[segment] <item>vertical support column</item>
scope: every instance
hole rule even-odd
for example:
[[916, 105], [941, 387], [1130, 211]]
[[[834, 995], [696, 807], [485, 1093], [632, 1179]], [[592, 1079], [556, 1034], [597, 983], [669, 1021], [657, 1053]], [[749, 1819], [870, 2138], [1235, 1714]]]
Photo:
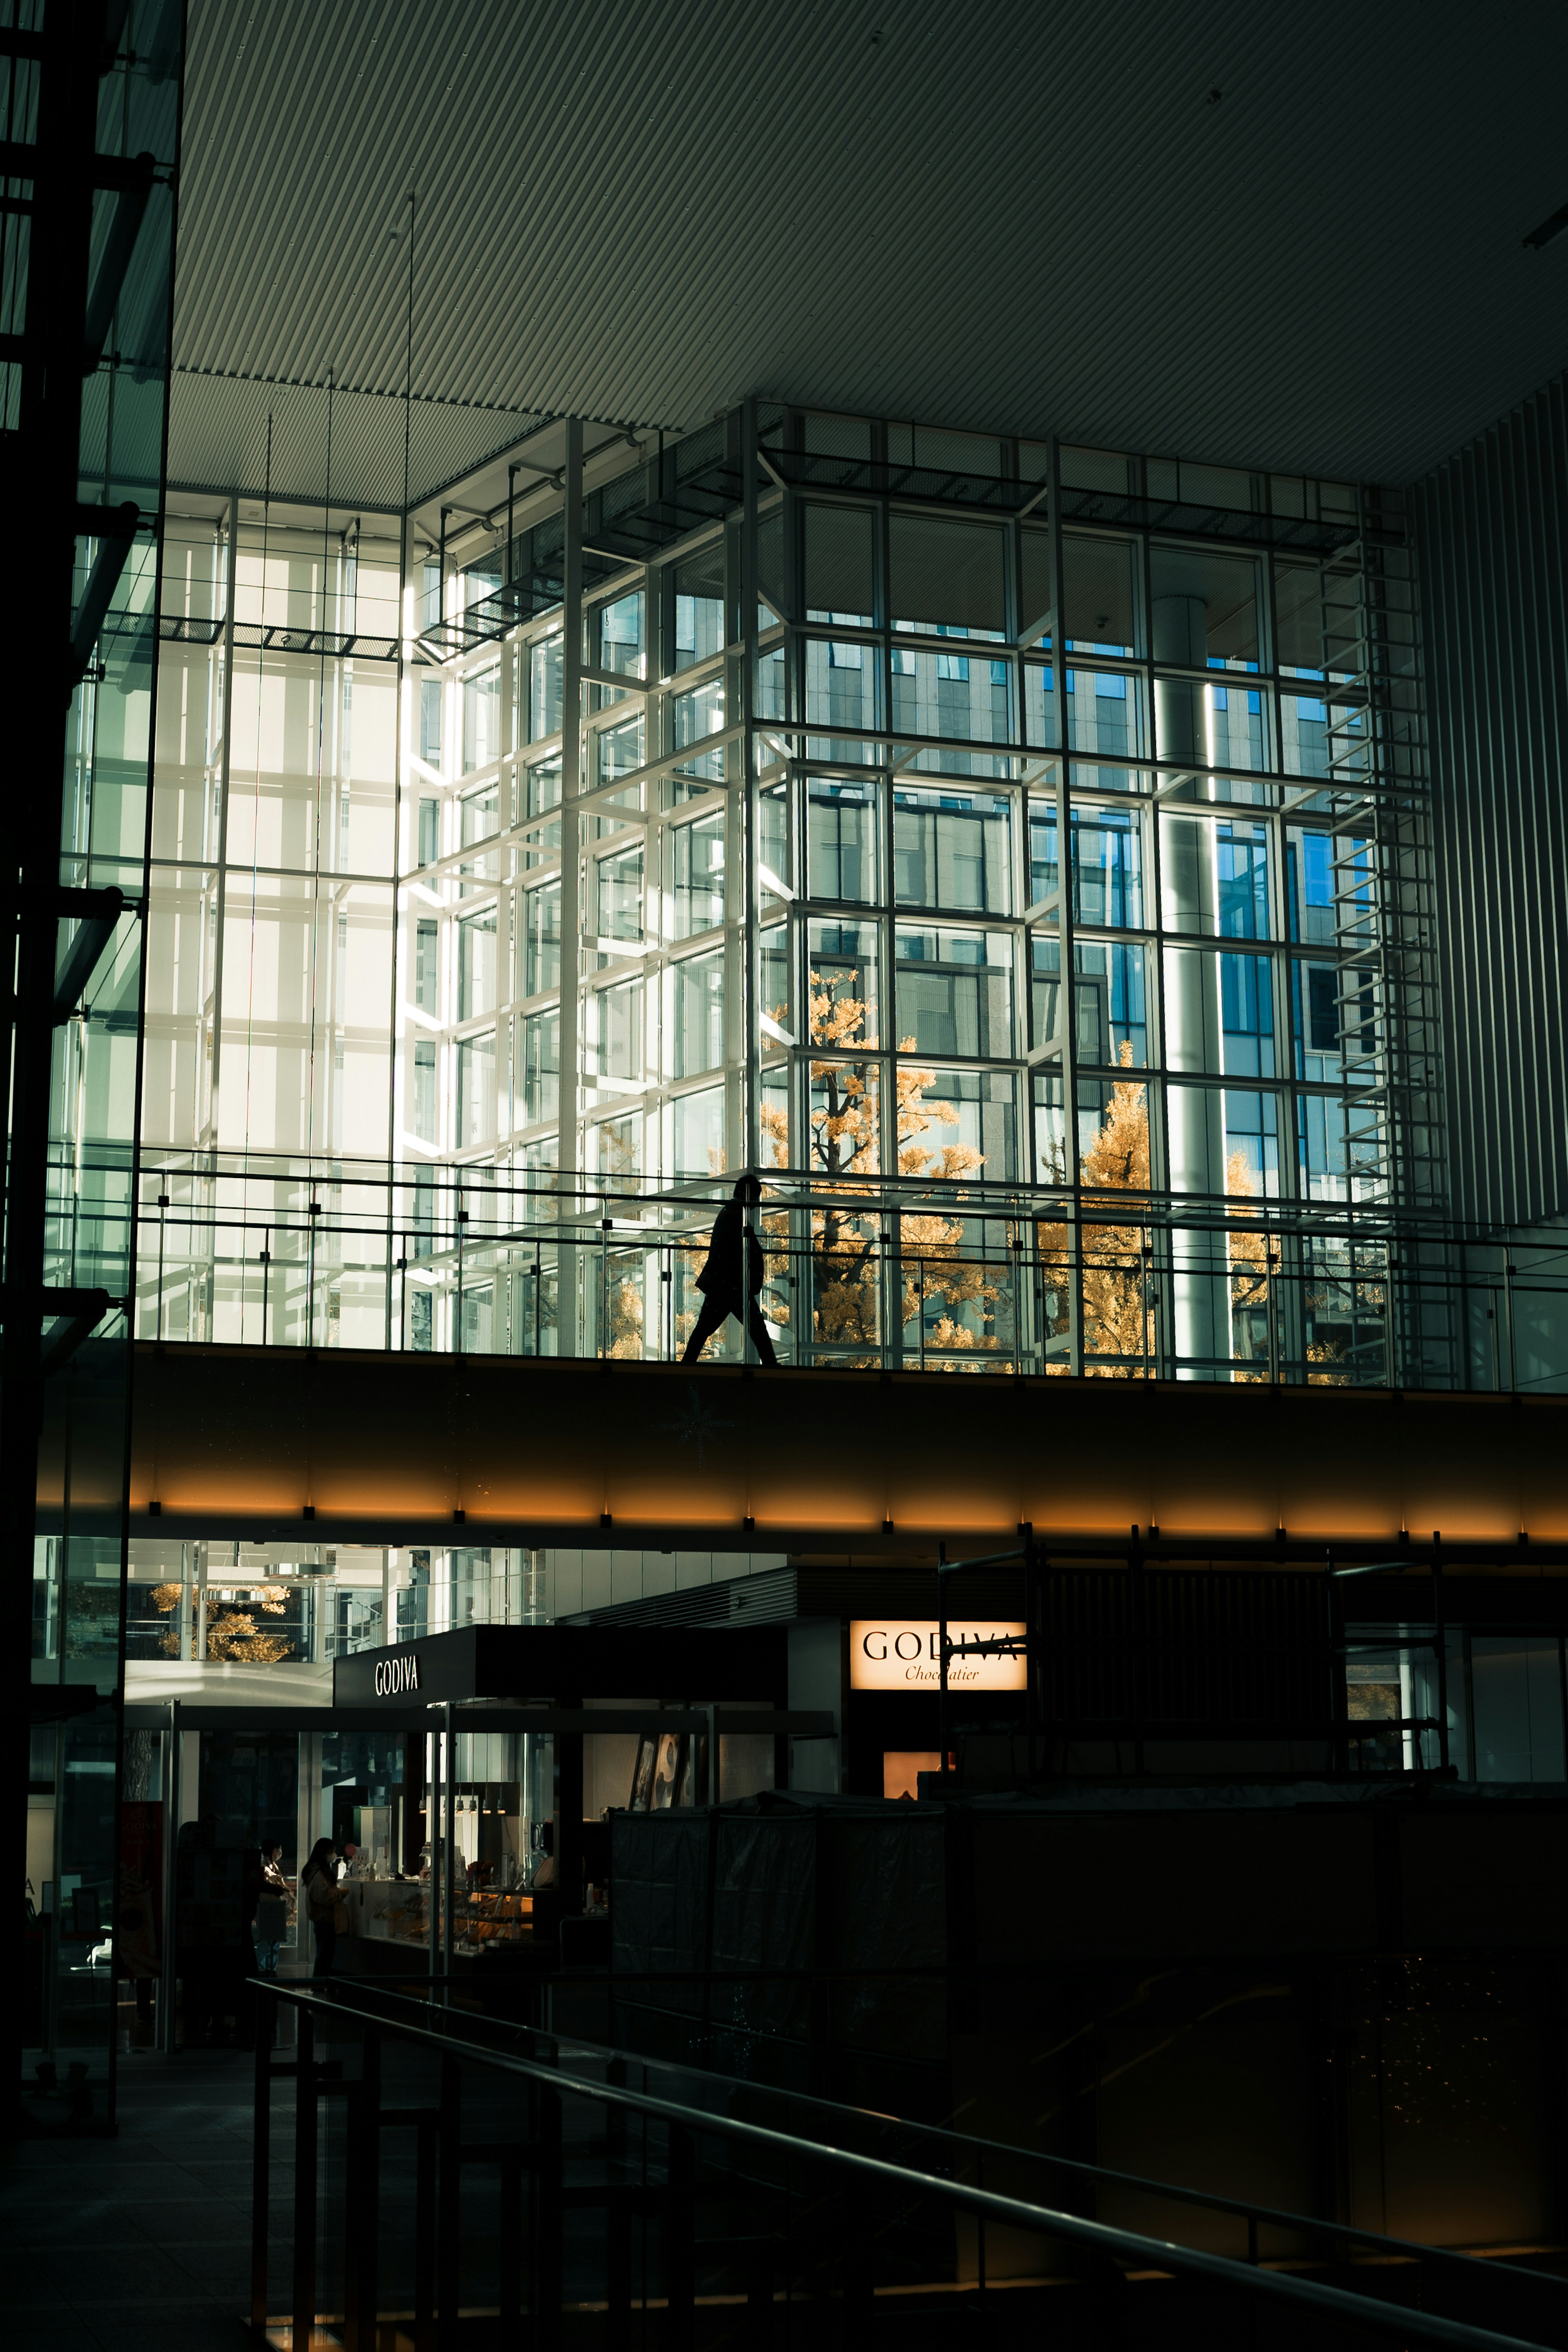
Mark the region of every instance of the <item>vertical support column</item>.
[[[1217, 1085], [1193, 1084], [1166, 1089], [1167, 1181], [1173, 1193], [1221, 1197], [1201, 1211], [1203, 1228], [1174, 1231], [1172, 1280], [1177, 1378], [1224, 1379], [1231, 1352], [1226, 1242], [1217, 1222], [1223, 1215], [1226, 1160], [1222, 1094]], [[1222, 1066], [1217, 950], [1206, 944], [1219, 937], [1214, 827], [1205, 816], [1170, 826], [1170, 844], [1158, 843], [1162, 928], [1188, 933], [1193, 948], [1168, 961], [1172, 984], [1161, 974], [1166, 1066], [1217, 1077]], [[1154, 719], [1161, 769], [1209, 764], [1202, 698], [1207, 690], [1194, 678], [1168, 678], [1154, 683]], [[1206, 606], [1194, 567], [1193, 593], [1173, 591], [1152, 600], [1151, 648], [1153, 661], [1201, 672], [1206, 660]], [[1213, 785], [1202, 785], [1205, 804], [1213, 799]]]
[[[579, 1109], [581, 928], [581, 821], [577, 806], [582, 786], [583, 499], [583, 438], [581, 419], [568, 419], [563, 478], [564, 505], [562, 711], [562, 768], [561, 973], [557, 1169], [560, 1191], [568, 1200], [567, 1214], [574, 1215], [580, 1157]], [[579, 1252], [573, 1244], [558, 1244], [557, 1353], [572, 1358], [578, 1353]]]
[[443, 1736], [437, 1728], [427, 1736], [428, 1769], [426, 1779], [426, 1843], [428, 1854], [427, 1945], [427, 1971], [432, 1979], [440, 1974], [441, 1820], [442, 1759]]
[[[451, 1702], [445, 1706], [442, 1832], [442, 1971], [449, 1979], [453, 1968], [455, 1929], [457, 1769]], [[444, 1989], [443, 2003], [450, 2002], [450, 1984]]]
[[[583, 1896], [584, 1748], [583, 1734], [571, 1732], [556, 1736], [558, 1810], [556, 1814], [554, 1845], [555, 1879], [561, 1916], [576, 1916], [582, 1911]], [[563, 1707], [581, 1710], [584, 1703], [581, 1694], [559, 1701]]]
[[[211, 1044], [210, 1074], [201, 1141], [209, 1156], [209, 1181], [216, 1178], [222, 1057], [223, 967], [226, 931], [227, 857], [231, 774], [231, 751], [239, 502], [237, 493], [227, 501], [225, 608], [222, 645], [221, 744], [217, 786], [218, 801], [213, 846], [216, 867], [214, 948], [211, 975]], [[207, 1330], [211, 1329], [212, 1289], [216, 1271], [209, 1253]], [[216, 1225], [210, 1250], [216, 1253]]]
[[[760, 951], [760, 813], [754, 735], [758, 601], [758, 506], [757, 403], [752, 396], [742, 403], [740, 425], [742, 496], [739, 570], [740, 709], [743, 803], [742, 1055], [742, 1165], [760, 1173], [762, 1163], [760, 1042], [761, 978]], [[755, 1349], [743, 1321], [743, 1361], [754, 1360]]]
[[161, 2054], [172, 2054], [175, 2047], [177, 1891], [177, 1853], [181, 1766], [178, 1699], [168, 1703], [168, 1727], [163, 1735], [163, 1754], [162, 1781], [163, 1806], [163, 1869], [161, 1969], [157, 1993], [156, 2045]]
[[[1051, 667], [1054, 732], [1058, 756], [1055, 797], [1057, 814], [1058, 981], [1058, 1047], [1053, 1058], [1060, 1075], [1064, 1145], [1064, 1179], [1076, 1189], [1080, 1176], [1076, 1095], [1076, 1047], [1073, 993], [1073, 868], [1066, 677], [1059, 441], [1052, 436], [1047, 457], [1047, 509], [1051, 613]], [[1082, 1225], [1077, 1207], [1066, 1227], [1070, 1260], [1064, 1286], [1069, 1302], [1068, 1369], [1073, 1376], [1081, 1376], [1084, 1370]]]

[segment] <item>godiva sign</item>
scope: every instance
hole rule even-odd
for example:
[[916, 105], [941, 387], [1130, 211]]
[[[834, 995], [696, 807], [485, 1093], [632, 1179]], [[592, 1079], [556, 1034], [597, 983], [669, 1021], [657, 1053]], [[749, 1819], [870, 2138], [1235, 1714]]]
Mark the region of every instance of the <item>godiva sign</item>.
[[374, 1665], [374, 1686], [377, 1697], [416, 1692], [420, 1687], [417, 1654], [411, 1649], [405, 1651], [395, 1651], [389, 1656], [378, 1660]]
[[[937, 1691], [941, 1686], [940, 1627], [936, 1621], [852, 1621], [850, 1630], [850, 1688], [868, 1691], [910, 1690]], [[948, 1685], [950, 1691], [1023, 1690], [1026, 1685], [1026, 1664], [1023, 1651], [963, 1655], [953, 1654], [962, 1645], [1012, 1637], [1021, 1644], [1026, 1629], [1023, 1623], [949, 1620], [947, 1629], [949, 1643]]]

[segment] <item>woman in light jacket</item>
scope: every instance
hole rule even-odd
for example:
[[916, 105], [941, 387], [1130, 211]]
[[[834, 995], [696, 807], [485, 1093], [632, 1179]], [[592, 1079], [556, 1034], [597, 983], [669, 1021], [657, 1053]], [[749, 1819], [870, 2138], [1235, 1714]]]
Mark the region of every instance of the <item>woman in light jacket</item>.
[[321, 1838], [313, 1847], [300, 1877], [300, 1886], [315, 1935], [314, 1979], [324, 1979], [331, 1973], [337, 1939], [335, 1921], [338, 1856], [331, 1838]]

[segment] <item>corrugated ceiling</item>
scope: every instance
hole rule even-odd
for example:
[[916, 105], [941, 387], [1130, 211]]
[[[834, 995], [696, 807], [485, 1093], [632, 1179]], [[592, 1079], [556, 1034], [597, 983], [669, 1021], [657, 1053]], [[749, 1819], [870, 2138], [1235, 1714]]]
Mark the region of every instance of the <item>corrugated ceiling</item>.
[[[766, 10], [674, 0], [544, 8], [508, 0], [192, 0], [176, 314], [173, 476], [197, 484], [256, 464], [258, 379], [368, 394], [333, 496], [401, 504], [403, 422], [376, 415], [411, 387], [424, 405], [415, 495], [454, 478], [548, 412], [684, 429], [751, 391], [829, 406], [1348, 478], [1413, 479], [1555, 373], [1568, 360], [1568, 236], [1535, 253], [1521, 238], [1568, 198], [1560, 112], [1568, 77], [1568, 11], [1557, 1], [1321, 0], [1310, 10], [1231, 0], [1084, 7], [997, 0], [964, 11], [931, 0], [784, 0]], [[409, 189], [416, 191], [410, 345]], [[299, 431], [300, 480], [319, 460]]]

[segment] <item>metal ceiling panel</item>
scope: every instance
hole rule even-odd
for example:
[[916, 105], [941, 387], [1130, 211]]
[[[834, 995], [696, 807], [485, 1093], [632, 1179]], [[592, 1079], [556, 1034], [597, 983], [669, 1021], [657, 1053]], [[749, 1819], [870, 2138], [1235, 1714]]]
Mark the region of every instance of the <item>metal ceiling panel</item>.
[[361, 511], [403, 512], [521, 440], [542, 420], [533, 414], [306, 386], [184, 373], [171, 383], [170, 486], [179, 491], [269, 493], [277, 499], [331, 503]]
[[[466, 450], [479, 428], [460, 409], [580, 415], [684, 430], [751, 391], [826, 406], [1343, 478], [1411, 480], [1554, 374], [1568, 358], [1568, 236], [1533, 251], [1521, 239], [1567, 196], [1558, 119], [1568, 72], [1568, 13], [1554, 0], [1506, 0], [1484, 20], [1454, 0], [1322, 0], [1310, 11], [1257, 7], [1256, 0], [1117, 1], [1089, 10], [998, 0], [958, 15], [937, 0], [787, 0], [764, 13], [683, 0], [551, 8], [508, 0], [192, 1], [175, 346], [182, 369], [397, 397], [411, 384]], [[183, 392], [175, 409], [174, 471], [196, 480], [184, 430], [221, 431]], [[377, 480], [402, 475], [390, 425], [365, 423]]]

